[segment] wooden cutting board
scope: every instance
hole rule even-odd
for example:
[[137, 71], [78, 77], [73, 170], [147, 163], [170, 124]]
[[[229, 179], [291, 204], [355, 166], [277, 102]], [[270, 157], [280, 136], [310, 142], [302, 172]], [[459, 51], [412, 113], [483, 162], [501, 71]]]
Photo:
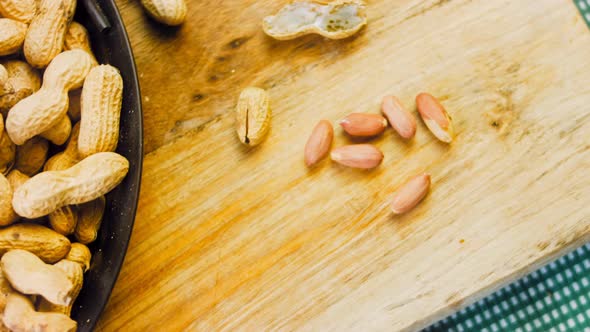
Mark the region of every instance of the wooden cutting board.
[[[285, 42], [273, 41], [261, 32], [261, 18], [275, 12], [288, 1], [254, 0], [190, 0], [188, 20], [180, 29], [164, 28], [145, 17], [137, 1], [119, 0], [119, 4], [135, 53], [142, 89], [146, 157], [140, 203], [127, 258], [111, 298], [98, 327], [103, 331], [242, 330], [390, 331], [418, 329], [483, 296], [590, 238], [590, 33], [570, 0], [445, 0], [370, 0], [368, 4], [369, 26], [353, 38], [336, 42], [313, 36]], [[309, 133], [320, 118], [335, 122], [350, 112], [378, 112], [381, 97], [395, 93], [412, 110], [415, 95], [425, 90], [439, 97], [452, 115], [458, 135], [450, 146], [437, 142], [420, 121], [416, 139], [406, 144], [390, 130], [373, 142], [385, 152], [384, 164], [371, 172], [341, 168], [327, 160], [311, 171], [304, 167], [302, 152]], [[234, 132], [233, 109], [241, 88], [252, 85], [269, 89], [274, 113], [272, 130], [266, 142], [254, 150], [241, 146]], [[425, 170], [433, 174], [433, 191], [418, 208], [403, 217], [392, 216], [387, 205], [393, 191], [409, 177]], [[337, 128], [335, 147], [352, 142]]]

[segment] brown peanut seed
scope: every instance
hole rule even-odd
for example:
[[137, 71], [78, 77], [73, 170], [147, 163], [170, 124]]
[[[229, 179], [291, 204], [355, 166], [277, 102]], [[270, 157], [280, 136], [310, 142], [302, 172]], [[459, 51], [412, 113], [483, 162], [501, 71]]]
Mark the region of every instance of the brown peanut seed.
[[443, 142], [448, 143], [452, 142], [454, 134], [454, 130], [452, 124], [451, 119], [445, 109], [435, 97], [427, 93], [420, 93], [416, 98], [416, 102], [418, 110], [425, 124], [436, 137]]
[[304, 156], [305, 164], [309, 167], [315, 164], [325, 157], [328, 153], [331, 147], [333, 139], [333, 128], [330, 122], [326, 120], [321, 120], [315, 127], [312, 132], [309, 138], [305, 147]]
[[392, 199], [391, 206], [393, 213], [398, 214], [402, 214], [407, 212], [414, 208], [426, 195], [428, 193], [431, 183], [431, 178], [429, 174], [421, 174], [411, 179], [399, 188]]
[[403, 138], [407, 140], [413, 138], [415, 135], [417, 127], [415, 117], [405, 109], [398, 98], [394, 96], [387, 96], [383, 98], [382, 105], [382, 111], [385, 115], [396, 132]]
[[340, 124], [346, 133], [352, 136], [361, 137], [372, 137], [381, 134], [387, 126], [387, 120], [382, 116], [378, 114], [356, 113], [352, 113], [340, 121]]
[[382, 152], [377, 148], [370, 144], [357, 144], [353, 145], [344, 146], [334, 149], [331, 153], [331, 159], [336, 162], [342, 165], [354, 168], [365, 169], [371, 169], [380, 165], [384, 157]]

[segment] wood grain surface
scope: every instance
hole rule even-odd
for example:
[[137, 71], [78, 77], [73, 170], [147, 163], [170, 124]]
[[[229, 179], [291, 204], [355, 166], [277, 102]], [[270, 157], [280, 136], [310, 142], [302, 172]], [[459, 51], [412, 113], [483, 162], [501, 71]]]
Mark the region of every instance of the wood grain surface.
[[[393, 331], [418, 329], [509, 282], [568, 249], [590, 239], [590, 33], [570, 0], [368, 0], [369, 26], [350, 39], [333, 42], [314, 35], [287, 42], [274, 41], [263, 34], [260, 21], [288, 2], [265, 0], [189, 0], [188, 22], [179, 28], [164, 28], [144, 16], [138, 1], [117, 0], [134, 48], [143, 96], [146, 154], [140, 203], [127, 258], [108, 305], [98, 325], [98, 331], [253, 331], [274, 330]], [[437, 142], [420, 121], [416, 138], [406, 144], [390, 130], [374, 141], [385, 153], [384, 163], [372, 172], [342, 168], [326, 160], [310, 171], [303, 164], [303, 147], [314, 125], [322, 118], [335, 122], [350, 112], [378, 112], [381, 97], [395, 93], [412, 110], [415, 95], [425, 90], [439, 97], [452, 115], [458, 136], [451, 146]], [[241, 89], [252, 84], [269, 90], [274, 114], [272, 129], [267, 141], [253, 150], [241, 146], [234, 132], [233, 109]], [[386, 205], [394, 190], [410, 176], [427, 170], [433, 175], [433, 191], [417, 209], [401, 217], [393, 216]], [[352, 142], [337, 129], [335, 147]]]

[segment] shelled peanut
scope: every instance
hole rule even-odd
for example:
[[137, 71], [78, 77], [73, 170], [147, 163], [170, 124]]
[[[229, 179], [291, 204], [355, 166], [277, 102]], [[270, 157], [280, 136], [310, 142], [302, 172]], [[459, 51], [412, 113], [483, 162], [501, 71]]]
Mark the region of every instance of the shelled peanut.
[[308, 167], [316, 164], [327, 155], [330, 150], [332, 144], [334, 133], [333, 128], [330, 122], [326, 120], [321, 120], [314, 128], [306, 144], [304, 156], [305, 162]]
[[417, 108], [424, 122], [429, 129], [435, 136], [439, 140], [446, 143], [451, 143], [454, 136], [454, 130], [450, 116], [440, 102], [433, 96], [427, 93], [420, 93], [416, 98], [416, 102]]
[[334, 149], [331, 153], [331, 159], [336, 162], [342, 165], [354, 168], [365, 169], [371, 169], [380, 165], [384, 157], [383, 153], [376, 147], [370, 144], [357, 144], [344, 146]]
[[371, 137], [379, 135], [387, 128], [388, 124], [387, 120], [382, 116], [378, 114], [358, 113], [352, 113], [340, 121], [341, 126], [345, 132], [352, 136], [359, 137]]
[[417, 128], [415, 117], [406, 110], [399, 99], [394, 96], [385, 96], [382, 101], [382, 112], [388, 119], [393, 129], [404, 139], [408, 140], [414, 137], [416, 132], [416, 126]]
[[431, 184], [431, 178], [429, 174], [421, 174], [411, 179], [400, 187], [396, 193], [395, 193], [391, 203], [391, 209], [394, 214], [402, 214], [407, 212], [414, 208], [427, 194]]
[[[80, 23], [72, 22], [77, 0], [0, 0], [0, 56], [10, 55], [0, 61], [0, 258], [1, 265], [0, 280], [0, 331], [8, 329], [22, 331], [75, 331], [76, 323], [69, 318], [73, 302], [83, 286], [83, 274], [89, 269], [91, 254], [86, 244], [96, 240], [106, 205], [105, 195], [121, 182], [127, 174], [129, 163], [124, 157], [114, 152], [118, 144], [123, 85], [123, 80], [117, 68], [110, 65], [100, 65], [92, 51], [88, 32]], [[66, 235], [81, 242], [72, 244]]]
[[[389, 123], [402, 139], [407, 141], [415, 137], [417, 125], [414, 115], [407, 111], [398, 98], [394, 96], [387, 96], [382, 99], [381, 110], [385, 117], [377, 114], [361, 113], [351, 113], [339, 122], [344, 132], [353, 137], [370, 138], [379, 135], [385, 130]], [[425, 93], [420, 93], [416, 98], [417, 109], [425, 124], [435, 137], [441, 141], [449, 143], [453, 140], [454, 132], [450, 116], [440, 102], [432, 95]], [[376, 146], [369, 144], [354, 144], [338, 147], [331, 151], [331, 160], [346, 167], [362, 169], [371, 169], [381, 165], [385, 155]], [[398, 188], [394, 195], [390, 204], [391, 209], [394, 214], [402, 214], [411, 210], [421, 202], [428, 193], [431, 183], [431, 177], [427, 172], [412, 178]], [[304, 155], [305, 165], [310, 167], [318, 163], [330, 150], [333, 138], [333, 129], [331, 123], [326, 120], [321, 120], [314, 128], [305, 146]]]

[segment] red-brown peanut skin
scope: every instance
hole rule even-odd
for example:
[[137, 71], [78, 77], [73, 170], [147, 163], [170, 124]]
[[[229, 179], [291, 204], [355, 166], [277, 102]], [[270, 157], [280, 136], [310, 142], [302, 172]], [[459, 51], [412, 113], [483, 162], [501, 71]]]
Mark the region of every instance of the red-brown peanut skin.
[[429, 129], [435, 136], [439, 140], [446, 143], [451, 143], [454, 137], [454, 129], [452, 125], [451, 119], [444, 107], [435, 97], [427, 93], [420, 93], [416, 98], [416, 102], [417, 108], [424, 122]]
[[304, 157], [305, 164], [309, 167], [313, 166], [326, 156], [330, 150], [333, 141], [334, 131], [331, 123], [326, 120], [321, 120], [314, 128], [305, 146]]
[[336, 162], [344, 166], [361, 169], [371, 169], [380, 165], [384, 157], [383, 153], [376, 147], [370, 144], [357, 144], [355, 145], [350, 145], [344, 146], [334, 149], [331, 153], [331, 159]]
[[383, 133], [387, 126], [387, 120], [382, 116], [378, 114], [360, 113], [352, 113], [340, 121], [340, 125], [347, 134], [357, 137], [372, 137]]
[[382, 105], [382, 112], [384, 113], [392, 127], [402, 138], [408, 140], [414, 137], [416, 132], [417, 126], [415, 117], [407, 111], [398, 98], [394, 96], [387, 96], [383, 98]]
[[417, 204], [421, 202], [428, 192], [431, 184], [431, 178], [429, 174], [421, 174], [412, 178], [400, 187], [394, 195], [391, 204], [391, 208], [394, 214], [403, 214], [408, 212], [414, 208]]

